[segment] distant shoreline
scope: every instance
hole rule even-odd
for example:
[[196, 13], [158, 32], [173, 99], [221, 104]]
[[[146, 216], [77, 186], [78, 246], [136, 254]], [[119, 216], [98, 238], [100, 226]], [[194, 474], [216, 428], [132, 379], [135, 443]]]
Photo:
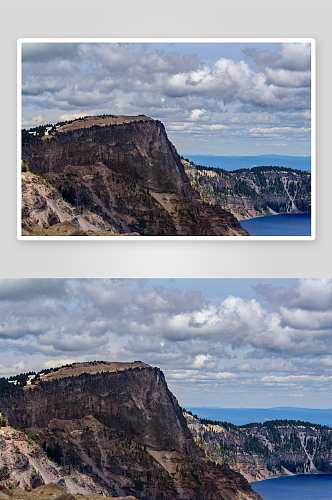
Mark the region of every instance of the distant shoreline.
[[250, 169], [257, 166], [276, 166], [301, 170], [301, 171], [311, 173], [311, 165], [312, 161], [311, 156], [303, 156], [269, 155], [223, 155], [183, 154], [183, 157], [187, 158], [197, 164], [208, 167], [219, 168], [226, 170], [230, 172], [243, 168], [247, 168]]
[[279, 476], [262, 479], [258, 479], [254, 481], [250, 481], [249, 484], [254, 484], [260, 482], [275, 480], [282, 478], [292, 477], [297, 476], [332, 476], [332, 473], [326, 473], [322, 472], [316, 473], [309, 472], [303, 473], [291, 473], [287, 474], [284, 473]]
[[[282, 213], [270, 214], [263, 216], [255, 217], [244, 219], [239, 222], [244, 229], [247, 230], [250, 236], [310, 236], [312, 233], [312, 227], [311, 212], [300, 212], [286, 213], [280, 212]], [[278, 219], [273, 218], [272, 216], [278, 217]]]
[[297, 211], [299, 212], [289, 212], [271, 213], [262, 215], [255, 217], [249, 217], [245, 219], [238, 219], [240, 223], [244, 221], [262, 218], [273, 216], [282, 215], [304, 215], [306, 214], [311, 215], [311, 212], [301, 212]]
[[197, 414], [201, 418], [206, 418], [218, 421], [226, 421], [238, 425], [244, 425], [250, 423], [262, 423], [267, 420], [285, 419], [292, 420], [301, 420], [310, 422], [321, 425], [325, 425], [332, 428], [332, 408], [316, 408], [282, 407], [258, 408], [238, 408], [210, 407], [186, 406], [186, 408]]

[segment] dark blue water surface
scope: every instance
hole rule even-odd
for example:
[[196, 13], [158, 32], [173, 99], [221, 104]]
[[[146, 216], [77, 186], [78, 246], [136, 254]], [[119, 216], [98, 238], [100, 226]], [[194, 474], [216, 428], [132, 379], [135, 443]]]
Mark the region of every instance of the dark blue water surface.
[[332, 475], [303, 475], [284, 477], [253, 483], [251, 485], [254, 490], [261, 496], [262, 500], [331, 500], [332, 496]]
[[198, 165], [208, 166], [217, 168], [221, 168], [228, 171], [236, 170], [242, 168], [248, 168], [250, 169], [255, 166], [276, 166], [301, 170], [311, 172], [311, 156], [300, 157], [296, 156], [274, 155], [244, 156], [225, 156], [203, 155], [190, 155], [183, 154], [183, 156]]
[[280, 214], [278, 215], [273, 215], [240, 221], [241, 226], [248, 231], [251, 236], [311, 236], [311, 214]]
[[[332, 408], [328, 409], [319, 409], [288, 407], [278, 407], [265, 409], [261, 408], [231, 408], [209, 407], [192, 407], [187, 406], [186, 409], [202, 418], [213, 420], [230, 422], [237, 425], [243, 425], [248, 423], [257, 422], [263, 423], [268, 420], [273, 420], [277, 419], [300, 420], [332, 427]], [[262, 500], [332, 500], [332, 475], [326, 475], [318, 474], [316, 475], [302, 475], [285, 477], [252, 483], [252, 488], [261, 496]]]
[[298, 420], [332, 427], [332, 408], [328, 409], [315, 409], [291, 407], [279, 407], [263, 409], [264, 408], [230, 408], [208, 407], [193, 407], [189, 406], [185, 408], [191, 411], [199, 417], [219, 421], [224, 421], [232, 423], [236, 425], [242, 425], [255, 422], [262, 423], [268, 420], [285, 420]]

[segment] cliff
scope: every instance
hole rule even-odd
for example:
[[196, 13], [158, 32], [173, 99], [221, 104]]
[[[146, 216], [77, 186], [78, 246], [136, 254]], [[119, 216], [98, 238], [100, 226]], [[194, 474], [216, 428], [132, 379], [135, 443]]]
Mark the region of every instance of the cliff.
[[263, 166], [231, 171], [210, 167], [198, 166], [182, 158], [183, 165], [193, 187], [207, 203], [213, 206], [219, 206], [230, 211], [239, 221], [264, 215], [283, 213], [311, 213], [311, 176], [308, 172], [275, 166]]
[[141, 186], [157, 192], [163, 192], [174, 193], [180, 196], [186, 196], [190, 191], [190, 184], [179, 157], [167, 137], [165, 129], [161, 122], [147, 117], [122, 117], [129, 119], [120, 121], [118, 117], [111, 116], [97, 120], [93, 117], [84, 118], [58, 128], [55, 135], [44, 136], [43, 140], [33, 142], [29, 144], [23, 144], [22, 155], [28, 163], [30, 170], [40, 173], [63, 173], [67, 165], [78, 166], [93, 165], [98, 162], [103, 163], [106, 167], [127, 177]]
[[[58, 127], [41, 137], [23, 139], [22, 150], [23, 163], [22, 186], [22, 220], [34, 219], [40, 225], [70, 221], [76, 218], [76, 224], [82, 230], [90, 223], [90, 230], [107, 230], [111, 232], [124, 233], [138, 232], [143, 235], [213, 235], [248, 235], [230, 212], [220, 207], [212, 207], [201, 199], [199, 194], [193, 189], [178, 154], [168, 138], [163, 123], [144, 116], [132, 117], [109, 116], [86, 117]], [[49, 183], [49, 191], [45, 194], [32, 177], [32, 172], [41, 176]]]
[[[142, 445], [147, 445], [155, 449], [167, 449], [188, 455], [194, 451], [194, 442], [176, 399], [169, 392], [162, 372], [158, 369], [135, 363], [133, 367], [122, 370], [107, 371], [107, 364], [101, 364], [100, 372], [88, 373], [84, 364], [78, 367], [84, 371], [78, 375], [61, 377], [64, 369], [55, 373], [51, 379], [46, 374], [35, 388], [29, 387], [24, 391], [9, 400], [1, 397], [1, 407], [5, 412], [10, 423], [18, 427], [27, 428], [47, 428], [51, 420], [72, 420], [81, 418], [87, 414], [92, 416], [101, 423], [117, 430], [136, 440]], [[161, 434], [161, 423], [164, 429]], [[166, 413], [168, 419], [163, 419]]]
[[185, 413], [188, 425], [194, 437], [195, 441], [214, 462], [221, 464], [228, 463], [231, 468], [240, 471], [250, 482], [297, 473], [305, 474], [322, 473], [332, 474], [332, 428], [306, 422], [281, 420], [273, 421], [268, 421], [263, 424], [254, 423], [243, 426], [238, 426], [225, 422], [217, 422], [196, 418], [190, 414]]
[[37, 376], [34, 384], [22, 388], [18, 387], [0, 395], [0, 406], [5, 413], [9, 424], [22, 428], [35, 435], [49, 457], [61, 465], [64, 473], [82, 473], [92, 478], [108, 491], [120, 491], [124, 494], [134, 494], [139, 498], [178, 500], [182, 499], [221, 500], [260, 499], [243, 477], [226, 466], [219, 466], [204, 458], [204, 452], [195, 444], [177, 401], [168, 388], [163, 374], [160, 370], [138, 362], [123, 365], [119, 363], [95, 362], [71, 365], [49, 374]]

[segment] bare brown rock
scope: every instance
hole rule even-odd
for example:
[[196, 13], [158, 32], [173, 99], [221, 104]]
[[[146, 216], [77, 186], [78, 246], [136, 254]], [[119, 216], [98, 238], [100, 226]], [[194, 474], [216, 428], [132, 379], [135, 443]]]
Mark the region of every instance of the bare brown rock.
[[[68, 480], [68, 474], [80, 480], [80, 473], [93, 479], [93, 488], [122, 496], [131, 495], [140, 498], [148, 497], [154, 500], [163, 497], [172, 500], [256, 500], [260, 498], [241, 475], [225, 466], [219, 466], [206, 459], [203, 451], [195, 443], [176, 399], [169, 390], [162, 371], [140, 362], [127, 363], [92, 362], [69, 365], [42, 377], [35, 386], [28, 386], [24, 389], [0, 396], [0, 406], [5, 412], [9, 423], [25, 429], [36, 436], [43, 449], [57, 462], [57, 466], [63, 475], [58, 484], [68, 489], [73, 487], [73, 480]], [[31, 460], [35, 460], [43, 450], [36, 447]], [[85, 479], [83, 483], [91, 486], [91, 480]]]
[[22, 154], [28, 164], [30, 170], [49, 179], [49, 193], [44, 193], [36, 180], [31, 179], [31, 172], [22, 173], [22, 216], [53, 222], [55, 212], [61, 221], [69, 220], [69, 213], [77, 219], [77, 224], [82, 231], [94, 231], [107, 230], [113, 233], [130, 234], [137, 231], [140, 235], [165, 236], [226, 236], [249, 235], [229, 211], [218, 207], [212, 207], [201, 199], [199, 194], [192, 188], [178, 154], [168, 139], [163, 123], [147, 117], [129, 117], [101, 116], [76, 120], [60, 128], [51, 136], [23, 145]]
[[[77, 166], [93, 165], [100, 162], [110, 169], [128, 177], [143, 187], [152, 189], [157, 192], [173, 192], [184, 197], [190, 190], [190, 184], [178, 155], [174, 153], [162, 123], [146, 117], [133, 120], [123, 121], [125, 117], [121, 117], [121, 123], [110, 123], [102, 126], [96, 125], [86, 127], [84, 120], [77, 120], [59, 130], [55, 137], [45, 141], [38, 141], [24, 145], [22, 152], [31, 170], [40, 173], [61, 173], [68, 165]], [[97, 122], [99, 117], [92, 117]]]

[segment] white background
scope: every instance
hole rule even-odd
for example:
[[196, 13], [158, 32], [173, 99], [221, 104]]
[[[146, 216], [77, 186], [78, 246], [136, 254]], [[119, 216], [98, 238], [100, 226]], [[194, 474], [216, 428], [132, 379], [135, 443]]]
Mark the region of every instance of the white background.
[[[332, 2], [325, 0], [234, 0], [230, 1], [200, 0], [42, 0], [12, 0], [2, 3], [1, 52], [1, 198], [1, 242], [0, 277], [236, 277], [330, 277], [332, 266], [331, 204], [332, 190], [331, 148], [332, 142], [331, 111], [332, 74], [331, 53], [332, 44], [331, 27]], [[235, 37], [315, 38], [317, 59], [317, 101], [316, 166], [317, 220], [316, 241], [125, 241], [121, 238], [112, 238], [108, 241], [18, 241], [16, 237], [16, 160], [16, 39], [29, 37], [101, 37], [105, 38], [118, 37]]]

